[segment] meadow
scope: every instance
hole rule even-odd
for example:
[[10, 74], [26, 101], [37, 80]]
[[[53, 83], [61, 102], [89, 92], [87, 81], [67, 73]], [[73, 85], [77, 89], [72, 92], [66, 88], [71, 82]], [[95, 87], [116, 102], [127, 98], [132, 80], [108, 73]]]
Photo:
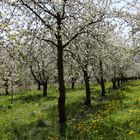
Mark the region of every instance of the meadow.
[[140, 81], [138, 80], [136, 81], [130, 81], [117, 90], [111, 90], [111, 84], [107, 82], [107, 97], [100, 97], [100, 87], [97, 85], [91, 85], [92, 107], [88, 108], [84, 105], [85, 91], [84, 86], [79, 85], [73, 90], [69, 88], [66, 89], [67, 93], [66, 96], [67, 122], [66, 132], [65, 137], [60, 137], [59, 133], [58, 112], [57, 108], [58, 94], [58, 89], [51, 87], [48, 92], [48, 97], [42, 97], [42, 91], [30, 91], [14, 95], [13, 105], [10, 104], [10, 96], [0, 96], [0, 140], [59, 140], [57, 139], [64, 140], [140, 140]]

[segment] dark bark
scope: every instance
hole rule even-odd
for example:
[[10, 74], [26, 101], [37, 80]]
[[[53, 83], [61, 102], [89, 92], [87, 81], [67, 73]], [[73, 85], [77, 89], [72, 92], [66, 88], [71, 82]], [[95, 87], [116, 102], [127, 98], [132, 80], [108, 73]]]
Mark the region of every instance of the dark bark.
[[76, 79], [73, 77], [72, 76], [71, 83], [71, 88], [74, 89], [75, 89], [75, 85]]
[[41, 83], [39, 82], [37, 82], [38, 86], [37, 90], [41, 90]]
[[114, 75], [112, 79], [113, 89], [116, 89], [117, 88], [117, 84], [116, 86], [117, 83], [116, 72], [116, 67], [114, 67]]
[[9, 88], [8, 79], [3, 80], [5, 81], [4, 85], [5, 89], [5, 94], [8, 95], [9, 95]]
[[60, 133], [62, 136], [65, 135], [65, 131], [66, 121], [67, 120], [66, 117], [65, 101], [65, 88], [64, 77], [63, 62], [63, 50], [60, 45], [58, 48], [58, 57], [57, 62], [58, 72], [59, 88], [59, 95], [58, 104], [59, 116], [60, 132]]
[[58, 102], [59, 114], [59, 122], [61, 123], [65, 123], [66, 121], [65, 105], [65, 88], [64, 79], [63, 64], [63, 50], [62, 49], [58, 49], [58, 61], [57, 59], [58, 63], [57, 61], [58, 65], [58, 70], [59, 84], [59, 92], [60, 94]]
[[64, 74], [63, 59], [63, 51], [64, 47], [62, 43], [61, 27], [61, 23], [62, 25], [61, 21], [62, 21], [60, 13], [57, 13], [57, 33], [55, 34], [57, 41], [57, 61], [58, 77], [59, 91], [58, 106], [59, 116], [59, 120], [60, 130], [59, 128], [60, 135], [65, 137], [65, 133], [66, 135], [65, 131], [67, 118], [66, 117], [65, 101], [66, 96], [65, 98], [66, 94], [65, 96], [65, 89]]
[[46, 97], [47, 97], [47, 83], [43, 84], [43, 96]]
[[123, 80], [124, 83], [128, 82], [127, 81], [127, 77], [124, 77]]
[[74, 91], [75, 87], [75, 82], [72, 82], [72, 88]]
[[103, 77], [101, 77], [101, 84], [100, 82], [101, 88], [101, 95], [104, 96], [105, 96], [106, 91], [105, 90], [105, 85]]
[[116, 80], [113, 80], [113, 89], [116, 89]]
[[120, 81], [121, 79], [121, 84], [125, 83], [124, 82], [124, 78], [123, 74], [121, 74], [121, 78]]
[[112, 85], [113, 89], [116, 89], [117, 88], [116, 83], [117, 81], [115, 77], [113, 78], [112, 79], [112, 83], [113, 87]]
[[5, 88], [5, 94], [8, 95], [9, 95], [9, 90], [8, 89], [10, 88], [6, 87]]
[[31, 73], [34, 79], [37, 84], [38, 85], [37, 90], [41, 90], [41, 83], [39, 79], [39, 77], [38, 79], [34, 71], [33, 70], [32, 66], [31, 64], [30, 69]]
[[117, 78], [117, 86], [120, 87], [120, 78]]
[[101, 95], [104, 96], [105, 96], [106, 91], [105, 90], [105, 81], [103, 75], [103, 65], [101, 60], [99, 60], [100, 66], [100, 74], [101, 80], [100, 78], [101, 91]]
[[90, 106], [91, 106], [91, 100], [90, 93], [91, 95], [90, 86], [88, 74], [86, 70], [83, 70], [84, 76], [85, 85], [86, 89], [86, 98], [85, 105]]

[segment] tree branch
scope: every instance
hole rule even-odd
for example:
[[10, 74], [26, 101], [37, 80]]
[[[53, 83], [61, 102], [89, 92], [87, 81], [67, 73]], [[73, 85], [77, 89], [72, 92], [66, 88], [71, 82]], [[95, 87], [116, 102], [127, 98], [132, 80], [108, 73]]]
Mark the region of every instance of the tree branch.
[[77, 37], [81, 34], [84, 33], [84, 29], [89, 26], [96, 23], [101, 21], [103, 18], [104, 14], [102, 15], [101, 16], [101, 17], [95, 21], [92, 21], [82, 27], [81, 28], [78, 33], [76, 33], [73, 37], [72, 36], [70, 40], [66, 42], [63, 46], [65, 48], [68, 44], [69, 46], [70, 41], [71, 42]]
[[35, 11], [27, 4], [22, 0], [20, 0], [25, 7], [26, 7], [39, 18], [44, 25], [48, 27], [46, 28], [50, 28], [48, 29], [53, 30], [50, 25], [46, 24], [46, 21], [42, 19], [42, 17]]

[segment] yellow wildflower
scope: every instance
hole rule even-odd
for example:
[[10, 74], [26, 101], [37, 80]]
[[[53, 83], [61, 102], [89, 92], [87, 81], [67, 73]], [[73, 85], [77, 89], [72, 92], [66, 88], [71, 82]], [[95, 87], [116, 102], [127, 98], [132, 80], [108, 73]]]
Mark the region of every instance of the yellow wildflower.
[[131, 126], [135, 123], [133, 122], [132, 122], [128, 125]]
[[131, 130], [129, 133], [129, 135], [135, 134], [135, 131]]

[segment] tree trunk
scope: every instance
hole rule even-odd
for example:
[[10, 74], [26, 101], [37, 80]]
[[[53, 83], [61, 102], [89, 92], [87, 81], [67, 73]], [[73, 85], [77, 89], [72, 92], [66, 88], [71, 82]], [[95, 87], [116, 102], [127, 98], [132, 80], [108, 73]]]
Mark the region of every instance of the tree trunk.
[[91, 100], [90, 93], [91, 95], [90, 87], [88, 74], [86, 70], [83, 70], [84, 74], [84, 78], [86, 90], [86, 98], [85, 105], [90, 106], [91, 106]]
[[101, 81], [100, 86], [101, 84], [101, 95], [104, 96], [105, 96], [106, 91], [105, 90], [105, 85], [103, 77], [101, 75]]
[[113, 87], [113, 89], [116, 89], [117, 88], [116, 83], [117, 82], [116, 75], [116, 67], [114, 67], [114, 75], [112, 79]]
[[125, 80], [128, 78], [124, 77], [123, 80], [124, 83], [128, 82]]
[[11, 104], [13, 104], [14, 91], [13, 85], [14, 87], [13, 80], [12, 78], [12, 84], [11, 82], [12, 85], [11, 90], [12, 88], [11, 93]]
[[119, 88], [120, 86], [120, 78], [117, 78], [117, 84]]
[[37, 90], [41, 90], [41, 83], [39, 82], [37, 82], [38, 86]]
[[75, 82], [72, 82], [72, 88], [74, 91], [75, 87]]
[[5, 88], [5, 94], [8, 95], [9, 95], [9, 91], [7, 90], [10, 88], [6, 87]]
[[124, 83], [123, 78], [122, 76], [121, 79], [121, 85]]
[[66, 122], [66, 117], [65, 102], [65, 88], [64, 77], [63, 62], [63, 48], [60, 46], [58, 46], [58, 53], [57, 64], [58, 72], [59, 88], [59, 95], [58, 104], [59, 116], [60, 132], [61, 133], [65, 133], [64, 126], [65, 128]]
[[123, 73], [121, 73], [121, 77], [120, 82], [121, 80], [121, 85], [124, 84], [124, 77]]
[[62, 25], [61, 21], [62, 21], [60, 13], [58, 11], [57, 16], [57, 31], [55, 35], [57, 40], [57, 62], [58, 76], [59, 92], [58, 106], [59, 116], [59, 120], [60, 130], [59, 128], [60, 135], [65, 137], [66, 132], [65, 131], [67, 118], [66, 117], [65, 101], [66, 96], [65, 98], [66, 94], [65, 96], [65, 88], [64, 75], [63, 60], [63, 49], [64, 49], [62, 41], [61, 28], [61, 23]]
[[43, 84], [43, 96], [46, 97], [47, 97], [47, 84]]
[[116, 89], [116, 78], [114, 78], [112, 79], [113, 89]]
[[99, 60], [100, 68], [100, 75], [101, 79], [100, 83], [101, 87], [101, 95], [104, 96], [105, 96], [105, 84], [104, 81], [105, 83], [104, 79], [103, 74], [104, 76], [103, 71], [103, 65], [101, 60]]
[[75, 82], [76, 82], [74, 77], [72, 77], [71, 82], [71, 87], [74, 91], [75, 87]]
[[5, 85], [5, 94], [8, 95], [9, 95], [9, 89], [8, 80], [6, 78], [5, 82], [4, 87]]

